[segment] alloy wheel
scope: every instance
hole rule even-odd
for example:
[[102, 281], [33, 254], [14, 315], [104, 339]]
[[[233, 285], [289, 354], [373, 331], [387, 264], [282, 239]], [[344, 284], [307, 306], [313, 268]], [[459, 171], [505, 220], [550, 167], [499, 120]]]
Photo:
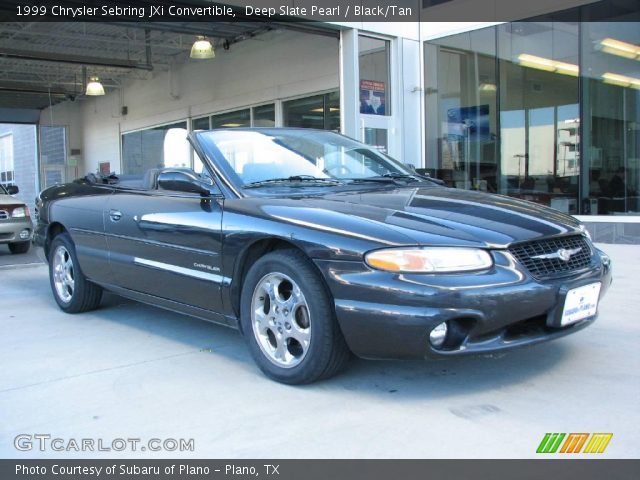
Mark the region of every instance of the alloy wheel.
[[309, 348], [311, 336], [311, 318], [307, 302], [299, 286], [288, 275], [275, 272], [265, 275], [257, 284], [252, 295], [251, 322], [256, 340], [262, 352], [271, 362], [280, 367], [291, 368], [299, 364], [305, 357]]
[[53, 278], [56, 291], [60, 299], [66, 303], [70, 302], [73, 296], [75, 286], [73, 261], [69, 252], [64, 246], [60, 245], [55, 251], [53, 257]]

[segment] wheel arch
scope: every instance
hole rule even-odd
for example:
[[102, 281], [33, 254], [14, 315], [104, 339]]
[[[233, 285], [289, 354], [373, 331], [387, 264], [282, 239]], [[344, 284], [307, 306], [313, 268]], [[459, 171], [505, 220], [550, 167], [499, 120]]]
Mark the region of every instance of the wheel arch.
[[[312, 268], [316, 271], [330, 298], [333, 299], [323, 274], [303, 248], [286, 239], [278, 237], [271, 237], [256, 240], [243, 249], [241, 253], [237, 256], [233, 271], [233, 275], [229, 293], [234, 314], [240, 319], [240, 307], [242, 287], [247, 274], [250, 268], [258, 259], [271, 252], [278, 250], [295, 250], [304, 256], [308, 261]], [[335, 311], [335, 305], [331, 301], [331, 308]], [[238, 322], [240, 330], [242, 330], [241, 322]]]
[[44, 253], [47, 260], [49, 260], [50, 248], [52, 242], [55, 237], [60, 234], [67, 232], [67, 230], [62, 223], [58, 222], [52, 222], [48, 227], [46, 236], [44, 244]]

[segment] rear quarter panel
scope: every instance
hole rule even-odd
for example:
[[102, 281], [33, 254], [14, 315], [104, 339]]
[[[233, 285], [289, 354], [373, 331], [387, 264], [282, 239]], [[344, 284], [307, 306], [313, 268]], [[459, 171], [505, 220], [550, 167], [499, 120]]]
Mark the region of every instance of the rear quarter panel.
[[108, 282], [111, 278], [108, 260], [108, 252], [104, 232], [104, 210], [113, 191], [109, 186], [83, 184], [79, 183], [72, 183], [51, 188], [42, 192], [41, 197], [43, 202], [42, 213], [39, 213], [39, 234], [44, 235], [49, 235], [51, 226], [59, 223], [70, 235], [75, 245], [78, 259], [82, 272], [90, 279], [101, 282]]

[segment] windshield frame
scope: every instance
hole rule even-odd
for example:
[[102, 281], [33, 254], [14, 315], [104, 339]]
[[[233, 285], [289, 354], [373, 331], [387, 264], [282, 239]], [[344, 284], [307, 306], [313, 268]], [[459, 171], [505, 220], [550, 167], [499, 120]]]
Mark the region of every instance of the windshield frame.
[[[429, 182], [428, 178], [422, 176], [397, 160], [382, 152], [370, 146], [337, 132], [324, 130], [288, 127], [263, 127], [253, 128], [246, 127], [242, 128], [201, 130], [192, 132], [193, 138], [200, 147], [207, 161], [213, 162], [212, 168], [224, 183], [230, 184], [234, 193], [239, 197], [255, 195], [261, 188], [244, 188], [248, 183], [243, 182], [223, 153], [218, 147], [215, 136], [209, 134], [217, 132], [263, 132], [274, 136], [288, 132], [295, 133], [303, 138], [307, 136], [332, 134], [372, 152], [388, 163], [400, 173], [415, 178], [417, 182]], [[379, 182], [366, 183], [366, 178], [377, 178], [375, 177], [355, 177], [356, 182], [350, 182], [351, 178], [342, 178], [327, 174], [327, 179], [334, 179], [342, 185], [330, 185], [334, 187], [341, 187], [353, 185], [357, 185], [361, 188], [365, 185], [376, 188], [399, 185], [392, 181], [387, 183]], [[265, 185], [265, 191], [274, 188], [293, 187], [306, 189], [326, 189], [331, 186], [313, 182], [289, 182], [283, 181]], [[283, 177], [274, 171], [274, 178]], [[323, 143], [320, 139], [317, 143]]]

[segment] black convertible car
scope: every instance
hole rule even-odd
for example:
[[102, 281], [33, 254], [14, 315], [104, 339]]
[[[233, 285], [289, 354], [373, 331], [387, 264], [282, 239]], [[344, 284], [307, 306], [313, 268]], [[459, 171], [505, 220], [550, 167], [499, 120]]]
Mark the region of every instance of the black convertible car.
[[240, 329], [258, 366], [271, 378], [290, 384], [307, 383], [333, 375], [345, 366], [351, 354], [368, 358], [426, 358], [492, 352], [556, 338], [580, 330], [595, 319], [599, 302], [611, 282], [610, 258], [593, 246], [585, 230], [574, 218], [540, 205], [502, 196], [447, 188], [363, 144], [332, 132], [299, 129], [226, 129], [191, 133], [189, 139], [202, 166], [199, 170], [171, 167], [149, 169], [143, 176], [90, 176], [43, 191], [37, 200], [36, 242], [43, 246], [49, 263], [52, 292], [60, 308], [72, 314], [98, 307], [103, 289], [140, 301]]

